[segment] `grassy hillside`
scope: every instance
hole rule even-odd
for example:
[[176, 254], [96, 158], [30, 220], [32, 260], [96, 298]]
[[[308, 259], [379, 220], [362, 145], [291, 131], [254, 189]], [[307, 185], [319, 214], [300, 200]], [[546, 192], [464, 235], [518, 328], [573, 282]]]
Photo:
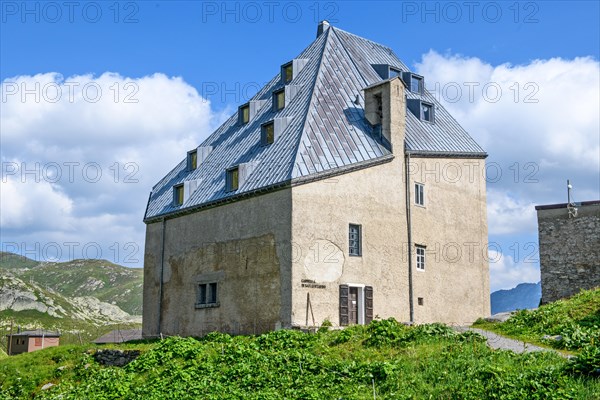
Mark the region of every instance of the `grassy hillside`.
[[[110, 305], [102, 305], [104, 314], [99, 313], [82, 303], [50, 290], [45, 289], [30, 281], [24, 281], [6, 270], [0, 270], [0, 331], [2, 335], [0, 339], [0, 347], [4, 347], [7, 343], [4, 334], [8, 334], [11, 324], [15, 333], [18, 328], [25, 330], [41, 328], [54, 331], [60, 331], [63, 335], [61, 343], [84, 343], [94, 339], [113, 329], [132, 327], [139, 327], [139, 323], [130, 323], [129, 318], [119, 319], [119, 314], [108, 315]], [[119, 325], [116, 321], [122, 321]]]
[[[579, 350], [587, 346], [599, 347], [600, 343], [600, 289], [581, 292], [571, 298], [557, 301], [540, 307], [536, 310], [520, 310], [504, 323], [493, 323], [479, 320], [474, 326], [493, 331], [503, 335], [526, 341], [548, 345], [561, 349], [574, 350]], [[551, 335], [553, 338], [543, 338]]]
[[143, 270], [136, 268], [128, 268], [103, 260], [89, 259], [58, 263], [41, 263], [10, 253], [0, 253], [0, 268], [8, 270], [23, 280], [35, 283], [40, 286], [57, 292], [66, 297], [94, 296], [101, 301], [116, 305], [131, 315], [142, 315]]
[[45, 263], [23, 272], [21, 276], [25, 279], [32, 279], [49, 287], [67, 297], [84, 296], [93, 296], [102, 301], [116, 305], [125, 311], [133, 315], [141, 315], [142, 309], [143, 270], [123, 267], [104, 260], [90, 260], [75, 260], [70, 262], [56, 263]]
[[[510, 352], [490, 350], [476, 333], [457, 334], [441, 324], [404, 327], [391, 319], [344, 330], [306, 334], [296, 331], [279, 331], [255, 337], [211, 334], [201, 340], [173, 337], [158, 342], [123, 345], [122, 348], [139, 348], [143, 352], [139, 358], [123, 368], [100, 366], [93, 358], [87, 348], [82, 346], [53, 348], [0, 360], [0, 397], [7, 399], [39, 398], [44, 399], [190, 399], [194, 398], [211, 399], [374, 399], [453, 399], [596, 399], [600, 393], [600, 381], [578, 374], [571, 366], [572, 362], [550, 352], [519, 355]], [[47, 391], [40, 388], [46, 383], [56, 384]]]
[[5, 252], [0, 252], [0, 268], [9, 269], [19, 269], [32, 268], [38, 265], [39, 263], [26, 257], [21, 256], [16, 254]]

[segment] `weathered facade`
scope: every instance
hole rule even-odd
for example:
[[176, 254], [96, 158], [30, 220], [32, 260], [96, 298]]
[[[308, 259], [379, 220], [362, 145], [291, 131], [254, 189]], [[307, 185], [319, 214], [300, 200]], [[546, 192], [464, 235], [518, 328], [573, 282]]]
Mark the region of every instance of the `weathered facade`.
[[152, 189], [145, 217], [147, 226], [145, 258], [143, 336], [170, 334], [199, 336], [215, 330], [237, 333], [257, 333], [281, 328], [317, 326], [327, 319], [335, 325], [364, 324], [377, 317], [420, 323], [438, 321], [463, 325], [490, 313], [487, 252], [487, 230], [484, 169], [486, 154], [424, 87], [423, 77], [413, 74], [388, 48], [321, 23], [316, 40], [295, 59], [282, 65], [280, 73]]
[[600, 200], [583, 202], [576, 205], [577, 211], [569, 211], [566, 204], [544, 205], [536, 206], [538, 222], [540, 262], [542, 293], [541, 303], [548, 303], [577, 294], [580, 290], [600, 287]]

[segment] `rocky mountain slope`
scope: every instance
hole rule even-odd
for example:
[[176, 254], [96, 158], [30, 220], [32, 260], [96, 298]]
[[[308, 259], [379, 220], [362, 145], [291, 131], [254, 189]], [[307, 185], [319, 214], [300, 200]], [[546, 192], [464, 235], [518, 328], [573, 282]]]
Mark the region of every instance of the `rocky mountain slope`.
[[142, 285], [142, 270], [128, 268], [102, 260], [76, 260], [60, 263], [37, 262], [24, 257], [9, 253], [0, 253], [0, 317], [6, 326], [6, 321], [10, 319], [24, 325], [51, 326], [55, 327], [80, 325], [101, 326], [109, 324], [133, 324], [141, 322]]

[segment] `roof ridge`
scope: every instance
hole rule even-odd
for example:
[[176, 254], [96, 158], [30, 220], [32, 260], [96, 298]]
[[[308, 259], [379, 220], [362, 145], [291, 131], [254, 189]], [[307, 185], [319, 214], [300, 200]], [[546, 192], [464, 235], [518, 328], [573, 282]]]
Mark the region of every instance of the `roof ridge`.
[[[392, 48], [382, 44], [374, 41], [352, 33], [339, 28], [335, 28], [335, 29], [336, 30], [346, 34], [360, 39], [378, 46], [389, 51], [393, 53], [393, 49]], [[330, 26], [330, 30], [334, 28], [333, 26]]]

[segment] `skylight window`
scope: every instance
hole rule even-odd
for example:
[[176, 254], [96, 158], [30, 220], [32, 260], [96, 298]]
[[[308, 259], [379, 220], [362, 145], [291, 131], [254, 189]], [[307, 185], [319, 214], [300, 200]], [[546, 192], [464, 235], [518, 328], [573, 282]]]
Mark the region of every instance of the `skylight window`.
[[275, 111], [279, 111], [285, 107], [285, 90], [283, 89], [273, 93], [274, 109]]

